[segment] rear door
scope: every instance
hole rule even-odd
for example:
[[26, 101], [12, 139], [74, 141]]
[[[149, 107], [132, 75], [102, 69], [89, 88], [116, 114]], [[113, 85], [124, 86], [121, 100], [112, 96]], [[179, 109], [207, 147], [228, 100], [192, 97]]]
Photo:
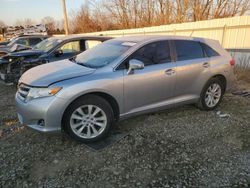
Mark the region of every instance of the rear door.
[[156, 42], [153, 42], [144, 46], [135, 52], [126, 60], [127, 67], [128, 69], [128, 63], [130, 59], [135, 59], [139, 60], [143, 62], [145, 67], [141, 70], [135, 70], [133, 74], [127, 74], [127, 69], [125, 69], [124, 74], [124, 94], [125, 112], [132, 113], [144, 111], [160, 107], [167, 105], [168, 100], [173, 97], [173, 93], [175, 82], [175, 63], [172, 62], [170, 46], [168, 41], [160, 41]]
[[178, 102], [196, 99], [198, 98], [204, 85], [209, 78], [210, 74], [210, 65], [209, 58], [205, 56], [203, 49], [199, 41], [185, 40], [175, 40], [173, 44], [174, 44], [176, 51], [176, 76], [177, 74], [176, 81], [176, 87], [174, 93]]

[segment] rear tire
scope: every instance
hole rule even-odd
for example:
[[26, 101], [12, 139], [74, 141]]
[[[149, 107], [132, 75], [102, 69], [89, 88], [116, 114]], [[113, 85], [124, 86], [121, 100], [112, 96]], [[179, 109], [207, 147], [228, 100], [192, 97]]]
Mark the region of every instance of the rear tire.
[[68, 134], [74, 139], [78, 141], [86, 143], [89, 142], [95, 142], [100, 140], [107, 136], [108, 133], [114, 120], [114, 114], [112, 109], [109, 103], [103, 98], [96, 95], [87, 95], [78, 99], [71, 104], [69, 106], [66, 110], [63, 118], [62, 123], [63, 127]]
[[221, 79], [214, 77], [216, 78], [211, 78], [206, 84], [203, 89], [201, 93], [199, 101], [197, 105], [201, 110], [205, 110], [208, 111], [213, 110], [218, 107], [218, 106], [221, 102], [222, 99], [225, 92], [225, 84]]

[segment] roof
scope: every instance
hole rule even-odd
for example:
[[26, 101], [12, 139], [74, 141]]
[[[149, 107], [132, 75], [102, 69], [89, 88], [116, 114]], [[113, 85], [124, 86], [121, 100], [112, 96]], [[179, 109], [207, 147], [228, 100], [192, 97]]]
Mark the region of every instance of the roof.
[[[120, 37], [112, 40], [128, 41], [131, 42], [141, 43], [139, 42], [144, 42], [152, 40], [159, 40], [170, 39], [168, 40], [174, 39], [179, 40], [177, 39], [182, 40], [190, 40], [203, 41], [204, 39], [205, 38], [192, 37], [186, 36], [170, 35], [140, 35], [136, 36], [130, 36]], [[210, 39], [205, 39], [208, 40], [212, 40]]]
[[103, 41], [108, 40], [113, 38], [111, 37], [95, 36], [78, 35], [77, 35], [70, 35], [66, 36], [56, 36], [52, 38], [57, 38], [63, 40], [70, 40], [77, 39], [92, 40], [98, 40]]
[[50, 36], [46, 35], [22, 35], [20, 36], [16, 37], [18, 38], [47, 38]]

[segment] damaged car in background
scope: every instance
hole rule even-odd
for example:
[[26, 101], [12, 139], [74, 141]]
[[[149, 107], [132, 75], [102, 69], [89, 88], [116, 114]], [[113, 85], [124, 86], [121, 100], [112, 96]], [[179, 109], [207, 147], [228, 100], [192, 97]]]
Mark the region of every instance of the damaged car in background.
[[77, 36], [72, 35], [65, 37], [52, 37], [45, 40], [41, 42], [35, 46], [31, 49], [13, 53], [10, 53], [0, 58], [0, 79], [6, 84], [11, 84], [16, 83], [22, 74], [29, 69], [36, 66], [47, 63], [71, 58], [82, 52], [99, 44], [107, 40], [111, 39], [110, 37], [88, 36], [81, 36], [77, 35]]
[[26, 36], [21, 36], [13, 38], [13, 39], [8, 42], [7, 42], [0, 44], [0, 57], [5, 55], [9, 53], [21, 51], [25, 50], [30, 49], [42, 41], [48, 38], [50, 36], [40, 35], [24, 35]]

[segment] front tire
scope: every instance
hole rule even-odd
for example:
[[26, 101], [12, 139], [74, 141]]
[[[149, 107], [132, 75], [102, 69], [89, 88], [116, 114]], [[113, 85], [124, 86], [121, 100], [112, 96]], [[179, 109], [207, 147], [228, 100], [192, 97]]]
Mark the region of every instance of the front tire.
[[198, 103], [198, 107], [202, 110], [206, 110], [208, 111], [213, 110], [218, 107], [223, 97], [225, 90], [225, 85], [223, 81], [221, 79], [217, 78], [213, 78], [209, 80], [204, 87], [201, 93], [199, 102]]
[[62, 123], [64, 128], [69, 135], [74, 139], [78, 141], [87, 143], [88, 142], [93, 142], [98, 141], [102, 139], [107, 135], [114, 120], [114, 114], [112, 109], [109, 103], [103, 98], [96, 95], [87, 95], [78, 99], [71, 104], [67, 109], [64, 114]]

